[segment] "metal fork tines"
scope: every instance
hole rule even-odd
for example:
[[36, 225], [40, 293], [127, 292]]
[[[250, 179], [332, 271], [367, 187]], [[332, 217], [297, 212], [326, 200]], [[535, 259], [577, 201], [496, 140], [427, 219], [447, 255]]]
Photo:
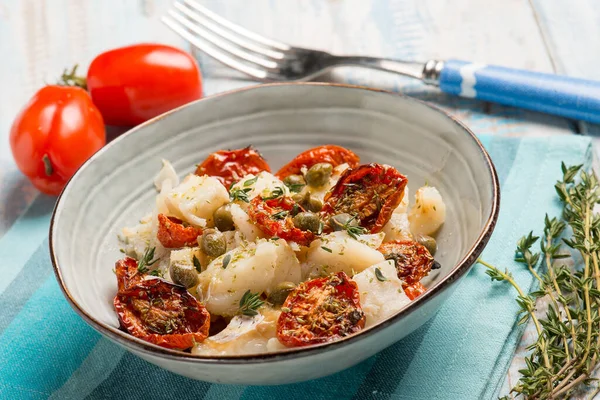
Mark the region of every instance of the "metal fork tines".
[[356, 65], [399, 73], [420, 79], [423, 78], [423, 63], [405, 62], [368, 57], [351, 57], [337, 56], [321, 51], [296, 47], [267, 38], [246, 29], [225, 19], [192, 0], [176, 0], [166, 16], [161, 19], [168, 27], [202, 51], [222, 63], [261, 81], [288, 81], [307, 80], [319, 75], [329, 68], [340, 65]]

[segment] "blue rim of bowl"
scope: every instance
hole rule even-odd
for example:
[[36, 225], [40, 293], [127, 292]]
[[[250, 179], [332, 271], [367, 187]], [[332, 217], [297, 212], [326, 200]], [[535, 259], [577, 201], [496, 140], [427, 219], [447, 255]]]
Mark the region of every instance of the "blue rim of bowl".
[[[380, 89], [345, 84], [308, 82], [291, 82], [289, 83], [268, 83], [233, 90], [208, 96], [164, 113], [133, 128], [109, 143], [87, 160], [70, 179], [58, 198], [51, 219], [49, 235], [49, 244], [50, 256], [54, 271], [61, 290], [71, 306], [89, 325], [99, 332], [127, 348], [152, 356], [180, 361], [210, 365], [215, 364], [258, 364], [277, 360], [307, 357], [323, 351], [330, 351], [364, 339], [384, 329], [425, 304], [466, 273], [475, 262], [489, 241], [497, 221], [500, 203], [500, 185], [495, 167], [489, 155], [475, 134], [463, 123], [443, 110], [427, 102], [412, 98], [408, 96]], [[328, 343], [290, 349], [272, 353], [225, 356], [216, 356], [196, 355], [177, 350], [168, 349], [147, 342], [119, 329], [100, 322], [81, 308], [71, 295], [64, 282], [54, 250], [54, 225], [61, 208], [63, 196], [71, 184], [84, 169], [107, 149], [118, 144], [122, 136], [132, 134], [146, 126], [191, 105], [218, 97], [275, 86], [320, 86], [376, 92], [401, 98], [407, 101], [420, 104], [446, 116], [468, 134], [478, 147], [486, 163], [492, 182], [493, 191], [491, 212], [479, 236], [466, 254], [443, 279], [396, 314], [369, 328], [347, 337]]]

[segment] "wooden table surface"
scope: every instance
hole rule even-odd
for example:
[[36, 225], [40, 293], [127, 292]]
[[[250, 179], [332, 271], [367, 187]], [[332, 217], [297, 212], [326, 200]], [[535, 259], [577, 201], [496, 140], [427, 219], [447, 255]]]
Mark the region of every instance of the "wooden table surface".
[[[600, 80], [600, 0], [341, 0], [206, 0], [200, 2], [222, 15], [255, 31], [293, 44], [335, 52], [418, 60], [455, 58]], [[0, 0], [0, 238], [39, 194], [17, 170], [10, 153], [8, 137], [11, 122], [20, 108], [44, 82], [53, 82], [64, 68], [79, 62], [83, 71], [96, 54], [113, 47], [140, 42], [161, 42], [193, 50], [159, 22], [169, 5], [169, 0]], [[449, 97], [410, 79], [383, 73], [350, 68], [333, 71], [328, 80], [373, 86], [402, 92], [438, 104], [462, 120], [478, 134], [521, 135], [587, 134], [600, 136], [600, 127], [527, 111], [472, 100]], [[205, 93], [210, 94], [233, 88], [256, 84], [197, 53], [205, 79]], [[532, 337], [528, 329], [514, 358], [505, 387], [517, 380], [517, 371], [523, 363], [524, 347]], [[582, 393], [580, 398], [588, 398], [590, 394]]]

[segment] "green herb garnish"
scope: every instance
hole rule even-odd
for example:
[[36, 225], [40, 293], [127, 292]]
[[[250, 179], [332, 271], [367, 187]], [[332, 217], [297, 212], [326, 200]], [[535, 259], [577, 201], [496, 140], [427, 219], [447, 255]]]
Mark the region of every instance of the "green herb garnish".
[[202, 272], [201, 271], [201, 265], [199, 259], [195, 256], [197, 255], [193, 255], [193, 264], [198, 273]]
[[222, 266], [223, 269], [226, 269], [229, 264], [231, 260], [231, 254], [226, 254], [223, 259]]
[[254, 316], [258, 314], [257, 309], [261, 307], [264, 303], [260, 298], [258, 293], [253, 294], [250, 290], [247, 290], [242, 297], [239, 303], [239, 311], [242, 315], [249, 316]]
[[374, 271], [377, 279], [378, 280], [382, 282], [389, 280], [386, 278], [378, 267], [376, 267]]
[[358, 240], [358, 236], [367, 233], [367, 229], [358, 225], [351, 225], [352, 222], [357, 219], [357, 215], [355, 214], [352, 218], [348, 219], [344, 225], [343, 224], [342, 229], [346, 230], [346, 231], [350, 237], [356, 240]]
[[242, 201], [248, 203], [250, 202], [248, 195], [248, 193], [252, 191], [252, 188], [246, 188], [242, 189], [238, 188], [231, 188], [229, 194], [230, 199], [231, 201], [235, 201], [237, 200]]
[[284, 195], [285, 193], [285, 191], [283, 187], [277, 187], [271, 192], [270, 196], [262, 198], [265, 200], [270, 200], [278, 198]]
[[288, 188], [290, 192], [294, 193], [298, 193], [302, 191], [302, 189], [307, 185], [300, 183], [288, 183], [284, 182], [284, 183]]
[[155, 249], [155, 247], [147, 248], [143, 256], [138, 263], [138, 265], [137, 269], [139, 273], [147, 273], [149, 269], [148, 270], [148, 266], [150, 266], [159, 261], [158, 259], [154, 259]]
[[285, 210], [278, 212], [270, 216], [274, 219], [281, 220], [287, 217], [289, 213], [288, 211]]
[[332, 253], [332, 250], [330, 248], [323, 246], [320, 247], [325, 251], [330, 252], [328, 253]]
[[256, 177], [249, 179], [244, 182], [243, 186], [246, 187], [250, 186], [257, 182], [258, 176], [254, 176]]

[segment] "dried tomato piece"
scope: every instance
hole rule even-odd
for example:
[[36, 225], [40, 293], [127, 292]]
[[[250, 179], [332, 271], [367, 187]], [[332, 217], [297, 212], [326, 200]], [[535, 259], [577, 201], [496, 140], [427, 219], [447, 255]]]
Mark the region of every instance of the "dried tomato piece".
[[329, 163], [334, 167], [346, 163], [352, 168], [358, 166], [360, 159], [354, 152], [342, 147], [334, 145], [323, 145], [305, 151], [296, 156], [294, 159], [280, 169], [276, 174], [278, 178], [283, 179], [290, 175], [296, 174], [300, 174], [303, 167], [309, 168], [318, 163]]
[[119, 318], [121, 327], [134, 336], [163, 347], [183, 350], [192, 347], [195, 342], [200, 342], [208, 336], [210, 321], [210, 315], [203, 305], [184, 288], [161, 279], [156, 278], [141, 281], [127, 290], [120, 291], [114, 299], [114, 306]]
[[421, 283], [417, 282], [410, 285], [403, 285], [403, 288], [405, 293], [410, 300], [413, 300], [418, 297], [426, 291], [426, 290], [425, 286]]
[[292, 210], [296, 207], [297, 212], [304, 211], [299, 205], [290, 198], [286, 196], [266, 200], [257, 195], [251, 202], [248, 210], [248, 214], [250, 218], [263, 233], [272, 237], [278, 237], [289, 241], [293, 241], [301, 245], [308, 245], [314, 239], [315, 235], [312, 231], [302, 230], [296, 227], [293, 222]]
[[314, 279], [300, 284], [293, 292], [289, 294], [282, 308], [282, 312], [277, 322], [277, 336], [279, 341], [286, 346], [291, 347], [303, 346], [334, 341], [359, 331], [364, 327], [366, 318], [360, 304], [360, 297], [357, 285], [343, 271], [328, 277]]
[[391, 166], [371, 163], [359, 166], [355, 169], [349, 169], [344, 172], [334, 187], [326, 195], [324, 199], [325, 203], [322, 212], [326, 215], [345, 213], [356, 215], [360, 221], [360, 225], [373, 233], [379, 232], [389, 220], [393, 212], [401, 201], [408, 179]]
[[384, 256], [387, 260], [393, 260], [398, 274], [398, 278], [402, 280], [409, 286], [418, 282], [424, 277], [428, 275], [434, 264], [434, 259], [426, 247], [412, 240], [405, 240], [401, 241], [393, 241], [382, 244], [378, 249]]
[[117, 277], [118, 291], [121, 292], [130, 289], [143, 280], [143, 275], [138, 272], [138, 263], [135, 259], [128, 257], [123, 259], [116, 262], [115, 269], [115, 273]]
[[165, 248], [178, 248], [188, 246], [197, 246], [197, 237], [202, 235], [202, 230], [192, 226], [185, 226], [179, 218], [165, 216], [164, 214], [158, 214], [158, 227], [157, 238]]
[[207, 175], [215, 177], [221, 181], [228, 189], [231, 184], [249, 174], [257, 174], [263, 171], [271, 172], [270, 167], [263, 157], [254, 149], [250, 146], [245, 148], [234, 150], [220, 150], [209, 155], [196, 169], [195, 174], [200, 176]]

